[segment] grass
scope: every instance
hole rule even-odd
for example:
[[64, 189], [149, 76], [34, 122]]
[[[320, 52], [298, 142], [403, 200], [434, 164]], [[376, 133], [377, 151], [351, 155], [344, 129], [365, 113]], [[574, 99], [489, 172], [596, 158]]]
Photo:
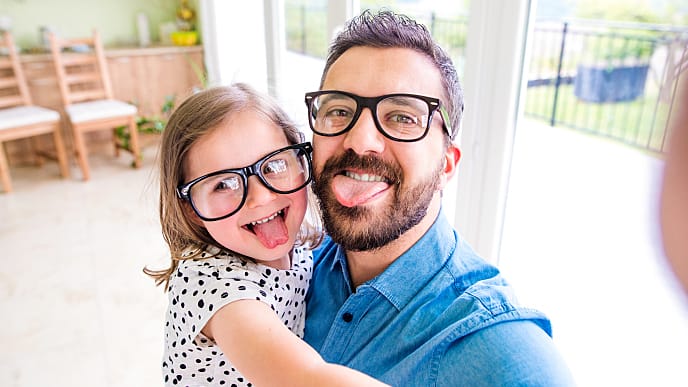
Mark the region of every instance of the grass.
[[[555, 120], [555, 126], [571, 127], [618, 140], [633, 146], [656, 152], [662, 152], [664, 144], [666, 122], [669, 112], [669, 104], [660, 100], [657, 91], [647, 90], [644, 95], [633, 101], [612, 103], [592, 103], [579, 100], [574, 94], [574, 85], [562, 85], [559, 89]], [[555, 90], [554, 86], [531, 87], [527, 90], [525, 104], [525, 114], [529, 116], [550, 122], [552, 114]]]

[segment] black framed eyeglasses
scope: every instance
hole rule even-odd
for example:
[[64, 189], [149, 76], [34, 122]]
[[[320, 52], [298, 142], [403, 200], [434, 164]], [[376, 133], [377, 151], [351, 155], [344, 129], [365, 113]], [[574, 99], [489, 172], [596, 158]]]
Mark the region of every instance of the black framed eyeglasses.
[[354, 126], [361, 114], [363, 107], [371, 109], [373, 119], [377, 128], [384, 136], [395, 141], [406, 142], [419, 141], [427, 135], [435, 112], [438, 110], [443, 120], [443, 128], [451, 139], [452, 133], [448, 113], [437, 98], [405, 93], [389, 94], [376, 97], [362, 97], [348, 92], [332, 90], [305, 93], [305, 102], [308, 108], [308, 114], [309, 124], [314, 133], [324, 136], [338, 136], [348, 131]]
[[197, 215], [204, 221], [214, 221], [226, 218], [236, 213], [245, 203], [248, 191], [248, 178], [253, 175], [257, 176], [263, 185], [273, 192], [281, 194], [287, 194], [295, 192], [305, 187], [312, 179], [312, 146], [309, 141], [279, 149], [263, 157], [251, 165], [241, 168], [226, 169], [213, 172], [194, 179], [177, 187], [176, 191], [179, 198], [188, 201]]

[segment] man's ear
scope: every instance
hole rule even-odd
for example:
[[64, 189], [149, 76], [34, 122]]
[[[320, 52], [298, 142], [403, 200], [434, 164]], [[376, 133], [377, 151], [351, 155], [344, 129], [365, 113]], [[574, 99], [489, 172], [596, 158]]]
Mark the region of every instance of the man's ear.
[[459, 161], [461, 156], [461, 152], [457, 145], [452, 142], [449, 146], [444, 153], [444, 166], [441, 173], [440, 180], [440, 189], [444, 188], [449, 180], [453, 177], [456, 172]]

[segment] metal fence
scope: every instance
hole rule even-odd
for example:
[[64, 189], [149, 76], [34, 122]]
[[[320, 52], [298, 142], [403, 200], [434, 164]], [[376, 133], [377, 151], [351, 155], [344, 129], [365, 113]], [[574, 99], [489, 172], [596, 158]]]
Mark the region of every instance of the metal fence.
[[654, 152], [663, 152], [666, 140], [668, 120], [675, 103], [675, 97], [679, 76], [686, 76], [685, 70], [688, 65], [688, 29], [654, 25], [578, 20], [552, 23], [542, 22], [535, 24], [532, 38], [525, 109], [525, 115], [546, 120], [550, 125], [568, 127], [611, 138], [629, 145]]
[[[531, 39], [524, 113], [529, 117], [543, 120], [552, 126], [567, 127], [610, 138], [641, 149], [659, 153], [664, 151], [668, 121], [674, 108], [679, 76], [688, 76], [688, 28], [585, 20], [573, 20], [561, 22], [536, 22]], [[326, 8], [286, 5], [287, 45], [289, 50], [321, 58], [325, 57], [327, 49], [326, 24]], [[467, 25], [466, 19], [440, 17], [434, 12], [427, 15], [412, 15], [416, 20], [426, 25], [436, 39], [451, 56], [461, 75], [463, 70]]]

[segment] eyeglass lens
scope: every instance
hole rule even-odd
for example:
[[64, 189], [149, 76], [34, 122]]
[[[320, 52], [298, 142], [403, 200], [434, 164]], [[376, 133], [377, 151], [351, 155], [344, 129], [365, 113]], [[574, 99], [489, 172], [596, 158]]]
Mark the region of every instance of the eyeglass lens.
[[[413, 140], [422, 137], [425, 133], [428, 127], [430, 108], [425, 100], [411, 96], [390, 96], [379, 101], [374, 112], [374, 117], [379, 128], [392, 138], [404, 140]], [[357, 101], [350, 96], [339, 93], [324, 93], [313, 98], [309, 117], [312, 127], [316, 133], [328, 135], [338, 134], [347, 130], [360, 113]]]
[[[248, 179], [238, 172], [227, 172], [210, 176], [191, 185], [189, 195], [193, 205], [200, 216], [211, 219], [223, 217], [236, 211], [242, 206], [247, 190], [245, 185]], [[266, 187], [274, 192], [281, 193], [293, 192], [304, 187], [310, 178], [309, 162], [306, 153], [299, 149], [287, 149], [266, 159], [259, 160], [255, 165], [257, 176]]]

